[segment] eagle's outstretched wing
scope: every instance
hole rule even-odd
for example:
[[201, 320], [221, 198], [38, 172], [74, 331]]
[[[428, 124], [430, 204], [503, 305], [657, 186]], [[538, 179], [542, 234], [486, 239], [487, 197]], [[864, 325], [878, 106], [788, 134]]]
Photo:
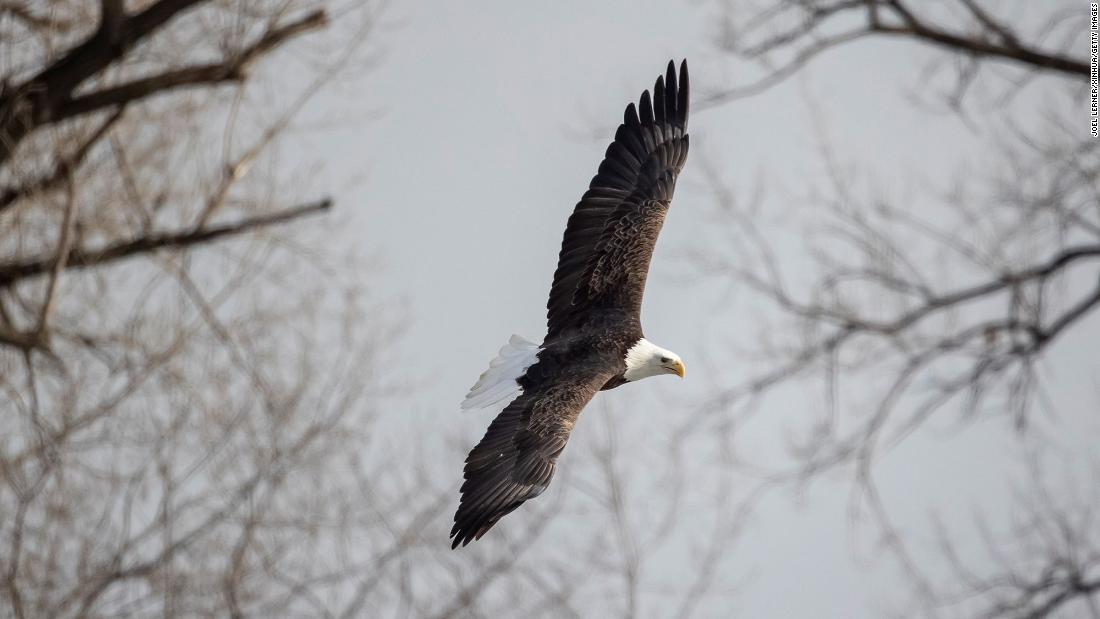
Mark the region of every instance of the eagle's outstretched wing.
[[582, 409], [615, 372], [581, 363], [565, 367], [539, 362], [527, 369], [525, 380], [529, 386], [496, 417], [479, 443], [467, 457], [459, 507], [455, 515], [451, 533], [452, 549], [480, 538], [502, 517], [545, 490], [553, 475], [556, 462]]
[[548, 340], [565, 330], [579, 325], [593, 309], [624, 309], [636, 318], [639, 313], [651, 256], [673, 193], [676, 179], [685, 162], [689, 144], [687, 133], [689, 84], [686, 60], [681, 64], [679, 78], [671, 60], [665, 76], [657, 78], [652, 99], [648, 90], [642, 94], [638, 108], [630, 104], [600, 167], [568, 222], [548, 302]]
[[[569, 220], [548, 303], [548, 331], [544, 346], [569, 328], [581, 326], [594, 310], [620, 310], [627, 319], [637, 319], [653, 249], [687, 153], [688, 79], [686, 62], [680, 65], [679, 77], [671, 61], [665, 75], [657, 79], [652, 98], [646, 90], [637, 108], [631, 103], [600, 168]], [[552, 361], [539, 359], [514, 381], [524, 389], [493, 421], [482, 439], [467, 457], [459, 507], [451, 533], [453, 548], [483, 536], [499, 519], [546, 489], [553, 475], [557, 460], [582, 409], [607, 382], [621, 371], [621, 364], [595, 357]], [[475, 400], [488, 386], [475, 387]]]

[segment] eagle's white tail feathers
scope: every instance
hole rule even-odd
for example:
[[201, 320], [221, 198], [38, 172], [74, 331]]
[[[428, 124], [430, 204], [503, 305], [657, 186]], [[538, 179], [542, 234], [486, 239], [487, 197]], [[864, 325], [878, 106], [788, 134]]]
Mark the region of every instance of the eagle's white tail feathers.
[[540, 346], [517, 335], [513, 335], [505, 346], [501, 348], [498, 355], [470, 390], [461, 405], [462, 410], [486, 408], [504, 401], [509, 401], [518, 395], [522, 390], [516, 381], [537, 359]]

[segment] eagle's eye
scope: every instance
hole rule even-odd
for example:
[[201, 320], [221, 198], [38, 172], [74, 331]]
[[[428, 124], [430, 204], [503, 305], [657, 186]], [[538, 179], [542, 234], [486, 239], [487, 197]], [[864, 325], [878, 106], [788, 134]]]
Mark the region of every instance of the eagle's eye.
[[661, 357], [660, 359], [660, 363], [667, 363], [671, 360], [667, 357]]

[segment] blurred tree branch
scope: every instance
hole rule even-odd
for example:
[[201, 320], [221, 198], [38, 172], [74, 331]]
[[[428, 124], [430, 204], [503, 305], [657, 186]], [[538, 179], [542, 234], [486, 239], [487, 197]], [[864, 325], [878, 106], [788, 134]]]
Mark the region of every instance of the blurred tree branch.
[[179, 87], [209, 85], [227, 81], [240, 81], [250, 64], [291, 38], [324, 25], [327, 19], [323, 10], [313, 11], [285, 25], [273, 25], [258, 39], [220, 62], [185, 67], [78, 95], [74, 94], [80, 85], [106, 69], [130, 50], [180, 14], [199, 4], [201, 0], [160, 0], [139, 13], [126, 16], [121, 2], [103, 1], [99, 28], [86, 40], [24, 82], [6, 87], [0, 94], [0, 166], [7, 161], [23, 139], [37, 128], [108, 107], [119, 106]]
[[23, 138], [42, 124], [56, 121], [56, 111], [70, 99], [75, 89], [85, 81], [106, 68], [177, 15], [200, 3], [203, 0], [159, 0], [139, 13], [129, 16], [119, 15], [121, 7], [110, 3], [102, 4], [108, 10], [95, 32], [84, 41], [45, 67], [36, 75], [17, 85], [7, 85], [0, 97], [0, 166], [7, 161]]
[[22, 198], [37, 193], [56, 189], [72, 171], [79, 167], [88, 153], [99, 141], [105, 137], [112, 126], [121, 119], [125, 110], [125, 106], [120, 106], [109, 116], [70, 154], [66, 155], [59, 159], [51, 172], [47, 175], [33, 180], [22, 186], [4, 188], [0, 195], [0, 213]]
[[188, 231], [151, 233], [136, 239], [120, 242], [98, 249], [77, 248], [68, 252], [66, 261], [61, 261], [57, 256], [40, 258], [22, 262], [9, 264], [0, 263], [0, 287], [7, 286], [19, 280], [44, 274], [59, 268], [88, 268], [107, 264], [127, 258], [164, 249], [183, 248], [255, 231], [266, 227], [291, 222], [305, 216], [323, 212], [331, 208], [331, 200], [325, 199], [317, 202], [289, 208], [269, 214], [245, 219], [229, 224], [206, 226]]
[[923, 16], [916, 6], [925, 11], [926, 6], [901, 0], [781, 0], [749, 17], [728, 19], [721, 43], [726, 50], [743, 58], [759, 62], [767, 68], [767, 73], [759, 81], [714, 93], [701, 103], [705, 106], [717, 105], [730, 100], [759, 93], [795, 73], [819, 55], [836, 47], [874, 36], [892, 37], [935, 46], [949, 53], [972, 61], [999, 60], [1018, 67], [1080, 79], [1089, 76], [1089, 66], [1086, 59], [1073, 57], [1067, 48], [1050, 50], [1042, 49], [1040, 44], [1021, 39], [1008, 26], [994, 18], [977, 0], [956, 0], [947, 7], [964, 9], [963, 15], [936, 18]]
[[292, 37], [323, 26], [327, 21], [325, 12], [318, 10], [288, 24], [271, 28], [258, 40], [223, 61], [187, 67], [132, 81], [71, 98], [58, 105], [50, 117], [54, 121], [64, 120], [71, 117], [86, 114], [107, 107], [120, 106], [181, 87], [195, 87], [213, 85], [223, 82], [238, 82], [244, 79], [249, 66], [265, 54], [273, 50]]
[[[332, 208], [330, 199], [296, 202], [299, 190], [273, 159], [294, 118], [321, 88], [359, 58], [373, 23], [371, 4], [343, 6], [341, 28], [316, 41], [329, 50], [323, 61], [266, 73], [261, 62], [285, 44], [328, 25], [326, 4], [309, 0], [244, 2], [103, 0], [96, 2], [0, 3], [0, 160], [0, 405], [6, 429], [0, 442], [0, 504], [13, 506], [0, 514], [0, 613], [19, 617], [158, 616], [313, 612], [321, 614], [343, 602], [342, 589], [372, 570], [371, 543], [340, 562], [332, 550], [349, 537], [374, 534], [363, 507], [342, 498], [374, 465], [342, 468], [343, 459], [370, 447], [368, 429], [384, 386], [373, 360], [385, 347], [381, 314], [361, 299], [346, 256], [332, 263], [319, 251], [305, 259], [288, 241], [309, 229], [295, 224]], [[300, 91], [285, 104], [250, 90], [275, 79], [281, 92]], [[410, 553], [425, 541], [408, 538], [399, 552]], [[289, 595], [275, 576], [301, 584]], [[282, 234], [258, 234], [279, 225]], [[445, 487], [432, 497], [451, 498]]]
[[[1083, 129], [1053, 113], [1039, 122], [1000, 122], [1015, 129], [1007, 140], [991, 138], [988, 178], [968, 175], [941, 192], [931, 188], [909, 205], [861, 194], [850, 170], [838, 164], [829, 144], [822, 148], [828, 177], [825, 191], [811, 191], [810, 232], [799, 235], [805, 256], [778, 255], [775, 238], [786, 231], [762, 224], [762, 195], [743, 204], [714, 168], [706, 170], [719, 210], [728, 222], [730, 243], [718, 250], [697, 250], [693, 255], [702, 270], [749, 291], [768, 306], [768, 326], [758, 327], [761, 372], [718, 391], [708, 409], [730, 416], [728, 427], [736, 427], [759, 410], [763, 395], [806, 381], [826, 393], [815, 418], [792, 444], [793, 467], [766, 478], [769, 486], [781, 481], [803, 482], [839, 468], [853, 471], [853, 513], [869, 507], [884, 547], [890, 550], [909, 581], [924, 615], [939, 616], [939, 609], [982, 608], [976, 616], [1006, 618], [1070, 616], [1075, 612], [1100, 617], [1096, 546], [1087, 517], [1069, 518], [1071, 508], [1046, 495], [1042, 525], [1023, 526], [1014, 534], [1032, 545], [1013, 556], [999, 557], [996, 575], [972, 579], [953, 553], [959, 539], [942, 542], [963, 586], [950, 591], [936, 582], [937, 570], [918, 560], [875, 485], [874, 470], [880, 452], [906, 439], [938, 412], [951, 408], [964, 420], [987, 414], [1009, 419], [1020, 432], [1027, 429], [1042, 378], [1037, 366], [1072, 332], [1084, 333], [1100, 312], [1100, 150]], [[755, 94], [785, 79], [821, 53], [878, 34], [906, 40], [947, 53], [958, 73], [948, 103], [961, 111], [980, 71], [992, 61], [1011, 70], [988, 77], [1021, 88], [1009, 75], [1053, 76], [1086, 90], [1089, 64], [1071, 52], [1087, 21], [1087, 11], [1046, 5], [1040, 28], [1008, 18], [1006, 5], [970, 0], [922, 4], [897, 0], [780, 0], [749, 14], [730, 1], [724, 49], [764, 68], [762, 79], [719, 91], [706, 102], [712, 105]], [[1064, 545], [1039, 544], [1056, 533], [1069, 540]], [[1015, 538], [1010, 535], [989, 542], [991, 548]]]

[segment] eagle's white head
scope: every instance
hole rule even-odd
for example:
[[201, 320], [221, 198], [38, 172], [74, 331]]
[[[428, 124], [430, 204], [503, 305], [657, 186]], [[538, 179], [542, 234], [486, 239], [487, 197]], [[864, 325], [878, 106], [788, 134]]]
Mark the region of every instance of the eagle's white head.
[[685, 368], [681, 359], [678, 355], [656, 345], [643, 338], [628, 350], [625, 358], [626, 368], [624, 378], [628, 381], [633, 381], [652, 376], [663, 374], [674, 374], [684, 378]]

